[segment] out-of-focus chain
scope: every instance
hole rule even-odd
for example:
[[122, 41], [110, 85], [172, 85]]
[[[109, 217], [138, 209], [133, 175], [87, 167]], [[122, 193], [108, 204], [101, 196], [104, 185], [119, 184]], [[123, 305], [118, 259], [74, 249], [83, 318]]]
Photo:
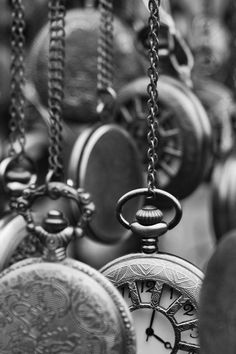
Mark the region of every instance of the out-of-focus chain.
[[212, 1], [207, 0], [203, 0], [203, 4], [202, 5], [203, 7], [202, 12], [204, 20], [204, 31], [205, 45], [208, 49], [210, 46], [210, 38], [209, 40], [210, 34], [210, 19], [212, 16], [212, 7], [211, 3]]
[[50, 130], [49, 134], [50, 138], [49, 151], [49, 170], [53, 176], [59, 178], [63, 172], [62, 149], [62, 110], [64, 94], [64, 73], [65, 51], [65, 17], [66, 11], [65, 4], [66, 0], [50, 0], [49, 3], [50, 38], [49, 51], [48, 78], [48, 102], [50, 121]]
[[99, 4], [100, 18], [100, 33], [98, 41], [98, 48], [97, 71], [97, 86], [98, 92], [108, 90], [106, 89], [112, 88], [113, 84], [113, 72], [114, 68], [113, 63], [113, 0], [100, 0]]
[[[233, 65], [232, 64], [233, 74], [233, 92], [235, 99], [236, 97], [236, 2], [234, 1], [232, 1], [232, 10], [233, 14], [231, 24], [232, 22], [232, 45], [233, 43], [231, 54]], [[235, 122], [235, 133], [236, 131], [236, 120]], [[236, 119], [236, 112], [235, 113], [235, 121]], [[236, 107], [235, 110], [236, 111]]]
[[150, 13], [149, 20], [149, 35], [148, 39], [149, 45], [149, 54], [150, 66], [148, 70], [148, 75], [150, 79], [147, 89], [149, 95], [148, 104], [148, 109], [149, 111], [147, 119], [148, 127], [148, 132], [147, 136], [148, 142], [148, 150], [147, 152], [148, 162], [147, 178], [148, 188], [151, 193], [157, 186], [157, 173], [156, 169], [158, 160], [157, 152], [158, 138], [157, 134], [159, 109], [158, 104], [158, 94], [157, 85], [159, 77], [159, 58], [158, 54], [159, 42], [159, 33], [160, 21], [159, 14], [160, 0], [149, 0], [149, 5], [148, 3]]
[[11, 26], [11, 52], [12, 56], [11, 65], [11, 97], [10, 112], [11, 118], [9, 123], [10, 135], [9, 133], [10, 146], [10, 150], [9, 152], [10, 156], [15, 156], [24, 152], [25, 140], [25, 125], [24, 121], [25, 115], [25, 100], [23, 90], [25, 82], [24, 54], [25, 40], [24, 32], [25, 28], [25, 18], [24, 7], [21, 0], [11, 0], [12, 25]]

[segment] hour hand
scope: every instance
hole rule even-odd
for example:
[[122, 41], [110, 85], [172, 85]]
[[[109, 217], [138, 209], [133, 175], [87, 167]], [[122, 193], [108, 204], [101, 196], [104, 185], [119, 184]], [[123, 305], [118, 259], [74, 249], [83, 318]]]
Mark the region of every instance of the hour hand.
[[152, 327], [155, 315], [155, 312], [157, 311], [153, 310], [149, 326], [146, 330], [147, 337], [146, 340], [147, 342], [149, 338], [149, 336], [152, 336], [154, 332], [153, 331]]

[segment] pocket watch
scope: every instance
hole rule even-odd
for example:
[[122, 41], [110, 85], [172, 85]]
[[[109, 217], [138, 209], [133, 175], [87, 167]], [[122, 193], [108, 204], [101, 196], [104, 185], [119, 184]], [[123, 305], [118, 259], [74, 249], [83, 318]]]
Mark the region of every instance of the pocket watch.
[[[178, 199], [183, 199], [190, 195], [199, 185], [203, 179], [203, 168], [205, 171], [205, 156], [209, 154], [205, 143], [206, 137], [199, 114], [190, 98], [180, 88], [183, 84], [178, 85], [173, 83], [178, 81], [175, 79], [170, 80], [167, 75], [161, 75], [158, 80], [159, 92], [159, 111], [160, 119], [158, 127], [158, 141], [159, 141], [157, 166], [159, 173], [159, 187], [175, 195]], [[137, 79], [125, 86], [119, 91], [117, 99], [118, 106], [117, 113], [115, 117], [116, 122], [120, 124], [129, 131], [136, 142], [140, 153], [140, 158], [145, 170], [148, 163], [146, 137], [148, 131], [148, 127], [146, 123], [146, 118], [148, 110], [147, 102], [149, 95], [147, 91], [147, 86], [150, 80], [146, 77], [142, 77]]]
[[176, 225], [181, 217], [181, 207], [177, 199], [165, 191], [155, 189], [155, 198], [161, 197], [169, 199], [175, 207], [176, 214], [170, 223], [163, 222], [163, 213], [154, 206], [147, 205], [137, 212], [135, 222], [129, 224], [122, 214], [122, 207], [130, 199], [140, 194], [148, 196], [148, 189], [139, 189], [129, 192], [118, 201], [117, 214], [120, 221], [125, 227], [130, 229], [142, 239], [142, 253], [130, 254], [117, 259], [104, 266], [101, 271], [120, 291], [131, 311], [135, 326], [137, 341], [137, 353], [162, 354], [169, 353], [174, 354], [199, 353], [198, 311], [199, 294], [204, 274], [192, 264], [180, 258], [170, 254], [157, 253], [157, 238]]
[[[82, 263], [66, 257], [66, 246], [74, 236], [81, 237], [85, 224], [85, 220], [89, 220], [93, 210], [93, 206], [87, 193], [83, 193], [61, 182], [49, 182], [48, 184], [35, 188], [29, 188], [24, 191], [22, 196], [18, 198], [16, 208], [27, 220], [28, 229], [31, 234], [40, 239], [44, 246], [44, 252], [41, 258], [29, 258], [19, 262], [4, 270], [0, 276], [0, 326], [1, 330], [0, 349], [1, 354], [11, 354], [17, 350], [18, 354], [47, 353], [101, 353], [135, 354], [135, 338], [129, 311], [122, 297], [116, 289], [107, 279], [94, 269]], [[35, 223], [31, 210], [32, 205], [37, 199], [46, 196], [56, 199], [63, 197], [73, 199], [82, 214], [75, 227], [68, 226], [67, 221], [59, 211], [55, 210], [50, 211], [42, 226]]]
[[[115, 211], [116, 202], [119, 197], [131, 189], [134, 189], [143, 184], [143, 180], [141, 168], [138, 156], [138, 152], [134, 142], [126, 131], [114, 123], [91, 127], [83, 130], [76, 141], [71, 152], [69, 160], [67, 178], [73, 181], [76, 187], [84, 189], [90, 193], [96, 206], [96, 213], [87, 230], [88, 236], [101, 242], [109, 244], [114, 243], [123, 238], [126, 238], [130, 232], [122, 229], [116, 218]], [[132, 218], [135, 214], [136, 205], [131, 203], [126, 210], [127, 216]], [[72, 210], [74, 215], [74, 206]], [[140, 197], [139, 203], [142, 202]]]
[[[195, 353], [200, 353], [198, 339], [198, 308], [199, 294], [203, 276], [200, 270], [188, 262], [175, 256], [158, 253], [158, 238], [178, 224], [182, 216], [182, 210], [179, 201], [166, 191], [157, 188], [157, 171], [158, 157], [157, 153], [158, 137], [157, 133], [159, 108], [158, 101], [159, 93], [157, 89], [159, 57], [157, 53], [159, 44], [158, 37], [154, 30], [160, 26], [159, 14], [160, 1], [156, 0], [149, 0], [150, 15], [149, 20], [150, 67], [148, 73], [150, 79], [147, 89], [149, 96], [148, 105], [149, 113], [147, 117], [148, 129], [147, 139], [148, 143], [147, 155], [148, 159], [147, 178], [148, 188], [137, 189], [129, 192], [121, 197], [117, 204], [117, 216], [122, 225], [141, 238], [142, 246], [142, 253], [131, 254], [115, 260], [103, 267], [101, 271], [120, 291], [126, 301], [133, 316], [136, 330], [137, 342], [137, 353], [161, 354], [168, 353], [174, 354]], [[142, 196], [146, 198], [144, 207], [136, 212], [136, 221], [129, 223], [123, 213], [124, 205], [133, 198]], [[163, 201], [174, 207], [175, 213], [173, 219], [165, 223], [162, 212], [157, 206]]]
[[[100, 27], [100, 13], [96, 9], [90, 8], [79, 8], [68, 10], [65, 20], [66, 46], [65, 79], [65, 95], [63, 109], [63, 118], [67, 121], [73, 121], [79, 123], [92, 123], [97, 122], [99, 118], [96, 113], [96, 96], [97, 66], [96, 61]], [[116, 90], [131, 80], [143, 73], [143, 69], [140, 63], [139, 58], [134, 45], [134, 37], [130, 28], [129, 28], [114, 15], [113, 26], [114, 24], [114, 46], [115, 54], [114, 59], [115, 69], [119, 74], [114, 76], [114, 86]], [[28, 70], [30, 78], [36, 88], [42, 102], [46, 107], [48, 98], [47, 89], [47, 59], [49, 36], [47, 23], [38, 33], [35, 37], [29, 52]], [[112, 49], [108, 47], [109, 53]], [[103, 48], [106, 55], [106, 48]], [[108, 26], [108, 31], [112, 29]]]
[[205, 277], [202, 286], [200, 298], [200, 309], [199, 313], [200, 323], [200, 336], [201, 354], [220, 354], [222, 353], [229, 354], [236, 352], [236, 342], [235, 337], [236, 323], [235, 319], [236, 315], [235, 299], [236, 293], [236, 284], [235, 280], [236, 274], [236, 234], [235, 229], [226, 233], [217, 246], [208, 263], [206, 269]]

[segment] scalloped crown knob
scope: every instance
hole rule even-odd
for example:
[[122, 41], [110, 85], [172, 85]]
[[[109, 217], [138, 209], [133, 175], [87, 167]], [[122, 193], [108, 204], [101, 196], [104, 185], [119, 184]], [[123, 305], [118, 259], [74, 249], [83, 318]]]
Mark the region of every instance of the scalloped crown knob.
[[154, 225], [158, 223], [162, 222], [163, 218], [163, 214], [161, 210], [156, 208], [155, 206], [150, 205], [146, 205], [141, 209], [137, 211], [136, 216], [136, 220], [142, 225], [146, 226], [150, 225]]

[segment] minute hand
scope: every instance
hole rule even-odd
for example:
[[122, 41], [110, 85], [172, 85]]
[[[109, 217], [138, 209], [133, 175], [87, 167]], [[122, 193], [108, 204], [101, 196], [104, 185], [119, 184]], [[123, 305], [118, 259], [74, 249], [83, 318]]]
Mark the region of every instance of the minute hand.
[[170, 343], [169, 342], [165, 342], [162, 338], [158, 336], [157, 336], [154, 332], [152, 336], [154, 337], [162, 343], [163, 343], [166, 349], [172, 349], [172, 347]]

